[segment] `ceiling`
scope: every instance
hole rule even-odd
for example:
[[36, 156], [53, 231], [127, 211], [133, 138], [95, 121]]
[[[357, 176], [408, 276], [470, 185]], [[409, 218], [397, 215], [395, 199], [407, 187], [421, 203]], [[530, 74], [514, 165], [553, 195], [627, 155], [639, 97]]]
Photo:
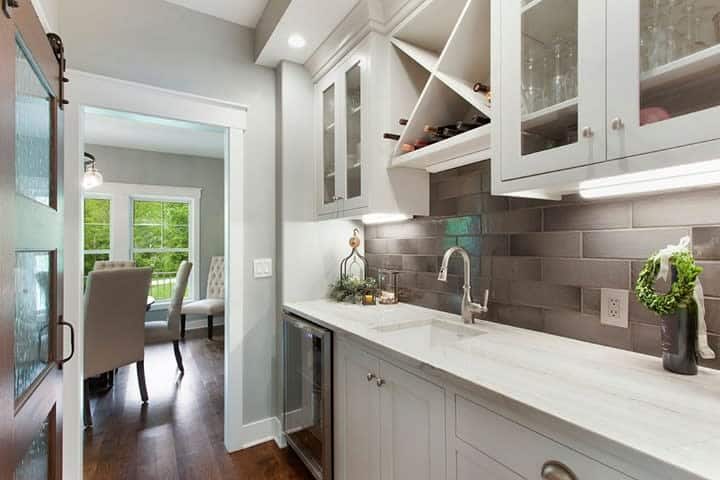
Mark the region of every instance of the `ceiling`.
[[190, 155], [220, 159], [224, 159], [224, 131], [220, 128], [186, 122], [93, 108], [87, 108], [85, 118], [85, 143], [182, 155]]
[[269, 0], [165, 0], [171, 3], [199, 12], [213, 16], [238, 24], [251, 28], [255, 28], [268, 1]]
[[[322, 43], [351, 11], [360, 0], [292, 0], [275, 27], [270, 37], [260, 52], [256, 60], [258, 64], [274, 68], [280, 60], [287, 60], [297, 63], [304, 64]], [[307, 41], [304, 48], [295, 49], [288, 46], [288, 38], [294, 34], [299, 34]]]

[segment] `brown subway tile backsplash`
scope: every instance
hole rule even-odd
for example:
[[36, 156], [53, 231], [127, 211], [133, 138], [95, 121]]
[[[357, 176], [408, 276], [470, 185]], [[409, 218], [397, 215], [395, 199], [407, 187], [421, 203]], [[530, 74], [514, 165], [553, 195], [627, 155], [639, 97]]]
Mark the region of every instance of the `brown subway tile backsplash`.
[[692, 229], [693, 249], [693, 254], [697, 259], [712, 260], [720, 260], [720, 227], [697, 227]]
[[572, 285], [586, 287], [628, 289], [630, 281], [630, 263], [626, 261], [580, 259], [545, 258], [542, 262], [542, 278], [544, 282], [561, 285]]
[[514, 256], [566, 257], [580, 257], [581, 252], [580, 245], [581, 233], [577, 232], [556, 232], [552, 233], [515, 234], [510, 236], [510, 254]]
[[[400, 270], [401, 299], [406, 302], [459, 314], [462, 291], [463, 263], [457, 254], [449, 262], [447, 283], [438, 281], [437, 275], [444, 250], [458, 244], [471, 253], [472, 291], [476, 301], [481, 300], [485, 289], [491, 290], [488, 320], [652, 355], [660, 354], [660, 318], [638, 302], [633, 291], [636, 279], [648, 255], [692, 232], [693, 252], [705, 269], [701, 277], [706, 295], [706, 316], [711, 343], [720, 355], [720, 209], [716, 204], [720, 189], [600, 202], [587, 202], [573, 195], [560, 202], [492, 196], [489, 192], [490, 172], [488, 161], [430, 175], [431, 193], [430, 217], [394, 224], [367, 226], [365, 232], [367, 257], [373, 273], [378, 267]], [[602, 325], [599, 320], [601, 288], [630, 289], [629, 329]], [[662, 293], [667, 287], [667, 282], [658, 281], [655, 288]], [[720, 359], [705, 365], [720, 369]]]
[[638, 199], [633, 201], [633, 227], [659, 227], [716, 224], [720, 224], [720, 208], [718, 208], [719, 188], [714, 188], [671, 194], [667, 194]]
[[592, 230], [626, 228], [632, 227], [631, 206], [627, 203], [612, 203], [608, 204], [583, 204], [553, 207], [544, 209], [544, 231], [577, 230]]
[[682, 237], [689, 235], [689, 229], [666, 229], [607, 231], [583, 232], [583, 256], [587, 258], [623, 258], [630, 259], [645, 258], [660, 249], [670, 244], [677, 244]]

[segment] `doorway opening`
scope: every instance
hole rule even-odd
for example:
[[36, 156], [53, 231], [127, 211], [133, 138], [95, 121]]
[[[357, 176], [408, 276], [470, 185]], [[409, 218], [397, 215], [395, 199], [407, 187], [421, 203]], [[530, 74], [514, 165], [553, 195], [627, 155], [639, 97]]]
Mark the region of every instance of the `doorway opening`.
[[[107, 444], [120, 445], [134, 456], [137, 472], [157, 465], [157, 446], [170, 444], [197, 453], [204, 448], [209, 459], [223, 444], [224, 362], [224, 257], [225, 247], [224, 182], [225, 131], [219, 127], [87, 106], [84, 117], [84, 147], [85, 169], [82, 204], [82, 279], [85, 305], [84, 406], [84, 478], [107, 478], [106, 466], [114, 464]], [[126, 457], [115, 467], [123, 468], [130, 460]], [[146, 281], [146, 288], [135, 285]]]

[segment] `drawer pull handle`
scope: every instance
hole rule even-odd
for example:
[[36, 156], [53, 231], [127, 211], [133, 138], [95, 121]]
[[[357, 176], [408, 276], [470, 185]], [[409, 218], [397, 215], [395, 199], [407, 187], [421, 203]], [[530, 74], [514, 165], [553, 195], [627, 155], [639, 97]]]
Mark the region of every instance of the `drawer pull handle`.
[[556, 461], [548, 461], [542, 466], [541, 475], [542, 480], [577, 480], [576, 476], [568, 467], [561, 463]]

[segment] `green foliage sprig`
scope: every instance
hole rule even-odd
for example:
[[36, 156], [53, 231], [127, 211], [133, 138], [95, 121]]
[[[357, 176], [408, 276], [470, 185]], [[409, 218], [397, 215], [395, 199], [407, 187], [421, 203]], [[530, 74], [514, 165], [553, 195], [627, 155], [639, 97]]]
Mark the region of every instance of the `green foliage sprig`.
[[356, 296], [364, 294], [367, 290], [376, 288], [376, 280], [373, 278], [360, 279], [355, 277], [350, 277], [346, 275], [341, 277], [338, 281], [331, 285], [330, 297], [338, 302], [342, 302], [349, 299], [354, 300]]
[[660, 295], [654, 290], [654, 283], [660, 268], [660, 260], [653, 256], [648, 259], [639, 275], [635, 290], [638, 300], [650, 310], [659, 315], [668, 315], [673, 313], [679, 308], [691, 304], [696, 281], [703, 269], [696, 265], [693, 256], [688, 252], [680, 252], [670, 257], [670, 264], [674, 266], [677, 272], [677, 276], [668, 293]]

